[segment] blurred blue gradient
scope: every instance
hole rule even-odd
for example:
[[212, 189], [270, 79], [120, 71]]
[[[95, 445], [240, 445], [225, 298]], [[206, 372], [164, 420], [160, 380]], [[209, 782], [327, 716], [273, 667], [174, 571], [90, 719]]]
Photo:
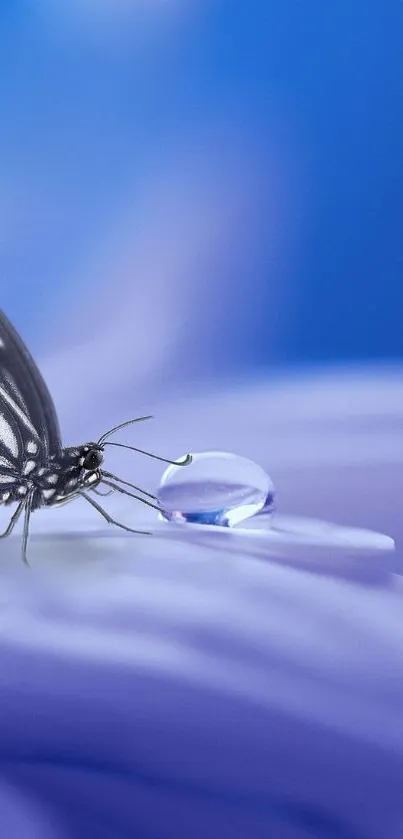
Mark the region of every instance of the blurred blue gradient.
[[[30, 341], [44, 352], [76, 340], [89, 328], [88, 308], [96, 298], [97, 328], [107, 332], [110, 299], [118, 295], [123, 309], [131, 309], [131, 328], [144, 317], [178, 373], [217, 375], [283, 365], [402, 358], [402, 314], [403, 118], [402, 5], [398, 2], [281, 2], [138, 2], [80, 0], [33, 3], [17, 0], [0, 5], [0, 194], [2, 305]], [[161, 325], [167, 296], [176, 303], [168, 315], [174, 336]], [[119, 319], [118, 303], [109, 318], [112, 333]]]
[[[363, 563], [362, 577], [331, 563], [325, 549], [312, 564], [284, 563], [280, 556], [257, 551], [254, 540], [223, 542], [219, 533], [204, 541], [199, 531], [159, 530], [154, 539], [128, 539], [109, 529], [83, 501], [33, 517], [30, 573], [20, 565], [20, 533], [0, 544], [0, 828], [18, 839], [269, 839], [397, 839], [402, 835], [403, 699], [401, 546], [402, 542], [403, 296], [403, 81], [402, 2], [289, 0], [7, 0], [0, 4], [0, 304], [39, 361], [57, 403], [66, 444], [97, 438], [116, 422], [153, 412], [159, 420], [128, 430], [126, 441], [168, 457], [212, 449], [230, 450], [259, 462], [273, 478], [281, 512], [382, 531], [397, 540], [395, 564], [377, 567], [374, 557]], [[106, 461], [115, 474], [151, 490], [159, 483], [162, 465], [116, 448]], [[156, 531], [154, 512], [114, 495], [104, 503], [121, 521]]]

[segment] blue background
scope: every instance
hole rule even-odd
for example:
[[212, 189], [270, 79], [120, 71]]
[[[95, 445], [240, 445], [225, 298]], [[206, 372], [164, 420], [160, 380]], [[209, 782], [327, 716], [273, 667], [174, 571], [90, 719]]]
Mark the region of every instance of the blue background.
[[[248, 290], [246, 296], [233, 295], [228, 324], [217, 327], [222, 372], [273, 366], [402, 358], [402, 314], [403, 118], [402, 5], [396, 2], [253, 2], [166, 3], [140, 14], [135, 2], [121, 16], [112, 2], [109, 22], [80, 11], [80, 2], [55, 4], [32, 4], [14, 1], [0, 4], [0, 193], [2, 305], [30, 341], [43, 352], [59, 343], [44, 322], [71, 321], [78, 306], [88, 252], [94, 255], [108, 228], [121, 219], [129, 185], [138, 229], [141, 236], [142, 208], [151, 178], [186, 141], [188, 155], [209, 126], [222, 126], [207, 133], [205, 167], [220, 169], [229, 152], [233, 134], [239, 160], [250, 161], [258, 147], [255, 194], [242, 225], [254, 233], [244, 242], [243, 257], [213, 281]], [[268, 255], [266, 245], [274, 226], [267, 208], [278, 150], [282, 155], [280, 180], [282, 245], [279, 257]], [[97, 295], [101, 284], [112, 297], [114, 289], [94, 271], [85, 273], [89, 298]], [[281, 313], [272, 312], [272, 288], [283, 287]], [[203, 274], [187, 277], [189, 286], [205, 283]], [[272, 319], [280, 322], [273, 338]], [[213, 320], [215, 296], [209, 298]], [[107, 313], [98, 325], [106, 329]], [[206, 336], [200, 338], [200, 356]]]
[[[380, 531], [396, 539], [397, 552], [354, 551], [351, 533], [346, 551], [337, 548], [337, 531], [305, 519], [307, 539], [289, 541], [283, 519], [277, 543], [234, 532], [210, 534], [159, 526], [153, 511], [117, 493], [101, 501], [117, 520], [155, 533], [155, 538], [121, 538], [82, 500], [32, 517], [28, 572], [20, 561], [21, 530], [2, 543], [0, 554], [0, 821], [7, 836], [25, 839], [173, 839], [225, 839], [261, 839], [303, 836], [385, 839], [402, 833], [403, 687], [402, 586], [393, 571], [402, 572], [402, 309], [403, 79], [401, 2], [202, 0], [11, 0], [0, 2], [0, 303], [39, 361], [55, 399], [66, 445], [94, 439], [122, 420], [153, 413], [157, 420], [126, 429], [120, 440], [166, 457], [215, 449], [239, 453], [259, 463], [273, 477], [279, 512]], [[155, 492], [164, 464], [112, 447], [104, 461], [113, 474]]]

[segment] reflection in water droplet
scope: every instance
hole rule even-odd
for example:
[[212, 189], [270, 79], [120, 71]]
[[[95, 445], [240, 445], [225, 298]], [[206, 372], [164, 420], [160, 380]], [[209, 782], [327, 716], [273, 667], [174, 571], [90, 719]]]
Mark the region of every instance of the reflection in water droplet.
[[204, 452], [194, 454], [192, 463], [185, 467], [172, 465], [167, 468], [162, 477], [157, 493], [159, 504], [164, 511], [163, 518], [170, 521], [217, 525], [231, 527], [252, 516], [264, 508], [266, 513], [274, 508], [274, 487], [269, 477], [263, 469], [251, 460], [227, 452]]

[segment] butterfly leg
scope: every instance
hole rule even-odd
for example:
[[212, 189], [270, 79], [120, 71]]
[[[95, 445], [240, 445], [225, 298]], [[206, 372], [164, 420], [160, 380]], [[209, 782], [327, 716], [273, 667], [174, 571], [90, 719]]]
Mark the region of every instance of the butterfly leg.
[[24, 506], [25, 508], [22, 543], [22, 559], [25, 564], [29, 565], [27, 557], [27, 547], [29, 532], [29, 522], [32, 509], [32, 495], [27, 495]]
[[105, 492], [101, 492], [99, 489], [95, 488], [92, 491], [96, 494], [102, 497], [105, 497], [113, 493], [113, 489], [111, 489]]
[[24, 508], [26, 503], [26, 499], [23, 499], [18, 505], [12, 516], [8, 525], [5, 531], [0, 534], [0, 539], [4, 538], [10, 535], [22, 512]]
[[107, 522], [127, 531], [133, 533], [141, 535], [153, 535], [149, 532], [136, 530], [125, 525], [119, 522], [114, 519], [92, 498], [83, 492], [78, 493], [90, 504], [104, 517]]
[[135, 499], [158, 511], [159, 512], [163, 512], [161, 508], [152, 502], [145, 499], [138, 495], [128, 492], [127, 490], [108, 480], [102, 480], [102, 484], [112, 487], [112, 491], [114, 490], [122, 494], [126, 495]]
[[156, 496], [146, 491], [134, 484], [126, 481], [107, 471], [101, 470], [100, 473], [100, 480], [104, 477], [111, 479], [116, 482], [116, 481], [137, 491], [150, 498], [155, 501], [158, 500]]

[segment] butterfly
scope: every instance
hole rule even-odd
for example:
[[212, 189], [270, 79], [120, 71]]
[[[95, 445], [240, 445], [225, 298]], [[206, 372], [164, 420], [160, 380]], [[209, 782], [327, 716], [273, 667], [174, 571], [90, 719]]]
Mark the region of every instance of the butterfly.
[[[5, 531], [0, 535], [0, 539], [10, 535], [19, 518], [23, 514], [22, 559], [27, 564], [27, 547], [31, 512], [43, 507], [55, 507], [81, 497], [101, 514], [107, 522], [132, 533], [142, 533], [115, 520], [89, 493], [104, 495], [116, 491], [134, 498], [160, 511], [156, 497], [150, 493], [102, 468], [105, 446], [118, 446], [136, 451], [166, 463], [185, 466], [191, 462], [191, 455], [186, 455], [184, 459], [172, 461], [126, 444], [109, 441], [109, 437], [117, 431], [132, 424], [150, 419], [150, 416], [139, 417], [122, 423], [103, 434], [97, 442], [89, 442], [77, 446], [63, 447], [57, 414], [50, 392], [36, 364], [22, 340], [4, 313], [0, 309], [0, 503], [6, 505], [17, 504]], [[107, 486], [107, 492], [100, 492], [98, 486]]]

